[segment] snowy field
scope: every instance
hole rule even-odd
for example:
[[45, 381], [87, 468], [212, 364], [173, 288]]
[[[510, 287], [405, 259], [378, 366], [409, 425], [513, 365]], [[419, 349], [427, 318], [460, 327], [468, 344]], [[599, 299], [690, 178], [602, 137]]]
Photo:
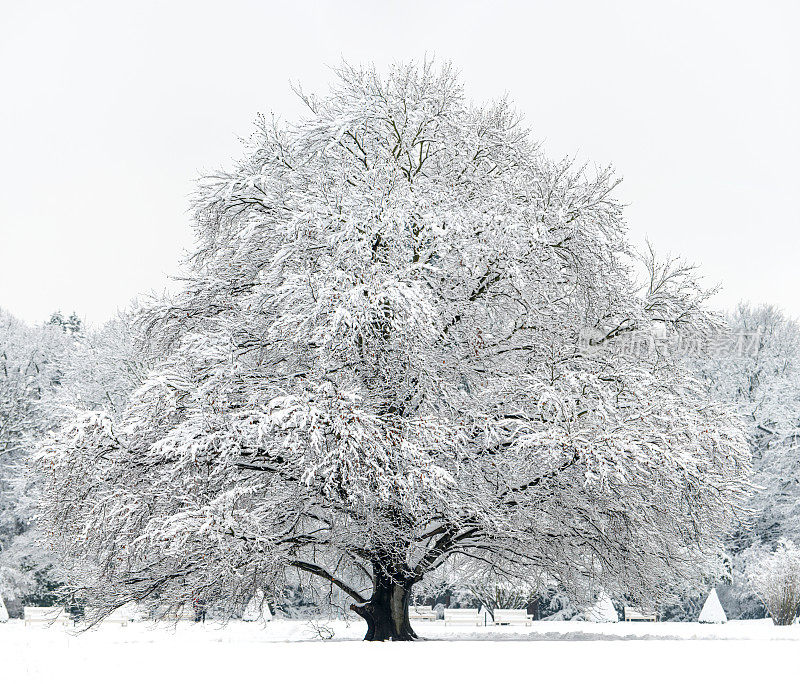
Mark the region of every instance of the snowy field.
[[717, 626], [692, 623], [635, 623], [599, 624], [572, 622], [539, 622], [527, 628], [448, 628], [441, 624], [414, 624], [423, 641], [414, 643], [363, 643], [363, 623], [330, 622], [324, 624], [335, 632], [332, 640], [321, 641], [309, 622], [276, 621], [263, 627], [250, 623], [161, 626], [141, 624], [103, 626], [91, 632], [77, 634], [60, 627], [25, 626], [18, 619], [0, 625], [0, 682], [255, 682], [422, 681], [427, 682], [512, 680], [572, 682], [629, 681], [765, 681], [770, 675], [794, 670], [800, 651], [800, 626], [774, 627], [769, 620], [732, 622]]

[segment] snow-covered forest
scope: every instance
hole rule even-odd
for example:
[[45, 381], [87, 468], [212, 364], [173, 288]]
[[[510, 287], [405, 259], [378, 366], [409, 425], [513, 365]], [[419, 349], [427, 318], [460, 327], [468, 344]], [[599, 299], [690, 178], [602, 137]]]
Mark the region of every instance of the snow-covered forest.
[[716, 310], [701, 269], [631, 239], [614, 169], [549, 158], [507, 98], [480, 105], [467, 98], [459, 73], [447, 62], [421, 61], [384, 70], [341, 64], [325, 93], [297, 92], [305, 113], [294, 122], [259, 116], [236, 164], [202, 177], [191, 202], [195, 239], [171, 293], [143, 298], [100, 327], [57, 312], [46, 323], [30, 324], [0, 310], [0, 595], [13, 618], [27, 606], [62, 605], [87, 626], [131, 605], [151, 616], [207, 615], [222, 622], [252, 614], [311, 620], [361, 618], [368, 640], [414, 640], [419, 630], [411, 618], [423, 607], [439, 616], [444, 609], [523, 610], [534, 619], [614, 622], [632, 607], [663, 620], [715, 622], [771, 617], [776, 624], [792, 624], [800, 602], [800, 324], [773, 305], [743, 303], [733, 311]]

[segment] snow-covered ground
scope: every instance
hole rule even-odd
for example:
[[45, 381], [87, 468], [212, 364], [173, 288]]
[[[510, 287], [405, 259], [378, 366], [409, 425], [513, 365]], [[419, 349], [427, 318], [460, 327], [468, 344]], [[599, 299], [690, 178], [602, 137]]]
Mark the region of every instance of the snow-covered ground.
[[800, 626], [776, 627], [768, 620], [733, 621], [723, 625], [703, 625], [695, 623], [620, 623], [538, 622], [529, 627], [452, 628], [439, 624], [414, 624], [424, 642], [373, 644], [361, 642], [365, 628], [359, 621], [323, 623], [334, 632], [333, 640], [320, 640], [317, 629], [305, 621], [275, 621], [264, 626], [236, 621], [227, 625], [183, 623], [173, 626], [133, 623], [126, 627], [111, 624], [79, 635], [62, 627], [25, 626], [18, 619], [0, 625], [0, 682], [204, 682], [409, 681], [501, 681], [507, 678], [566, 682], [695, 680], [762, 681], [771, 673], [794, 668], [800, 651]]

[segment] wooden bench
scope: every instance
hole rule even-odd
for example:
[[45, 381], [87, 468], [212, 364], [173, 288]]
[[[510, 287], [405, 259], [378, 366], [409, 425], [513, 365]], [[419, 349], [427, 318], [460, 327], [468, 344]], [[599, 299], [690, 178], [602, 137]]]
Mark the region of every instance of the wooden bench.
[[532, 624], [531, 616], [527, 614], [527, 609], [494, 609], [494, 625], [528, 626]]
[[437, 613], [429, 606], [409, 606], [409, 617], [411, 620], [434, 621], [438, 619]]
[[32, 607], [26, 606], [24, 609], [24, 625], [27, 626], [36, 623], [40, 623], [50, 625], [59, 624], [63, 626], [68, 626], [72, 625], [72, 621], [68, 616], [63, 608], [57, 607]]
[[624, 606], [623, 609], [624, 617], [624, 621], [657, 621], [657, 617], [655, 613], [648, 613], [646, 614], [628, 606]]
[[479, 614], [477, 609], [444, 609], [444, 620], [446, 625], [460, 625], [479, 626], [480, 624]]

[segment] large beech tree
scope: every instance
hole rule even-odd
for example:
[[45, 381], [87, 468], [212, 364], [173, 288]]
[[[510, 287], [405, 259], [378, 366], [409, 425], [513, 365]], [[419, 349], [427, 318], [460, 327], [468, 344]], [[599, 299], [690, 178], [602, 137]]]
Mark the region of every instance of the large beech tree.
[[194, 599], [233, 600], [299, 571], [349, 595], [372, 640], [415, 638], [407, 616], [413, 584], [448, 560], [462, 558], [518, 578], [546, 574], [569, 589], [592, 583], [639, 599], [706, 572], [744, 492], [750, 457], [737, 421], [713, 404], [670, 347], [619, 345], [626, 336], [655, 330], [703, 337], [714, 329], [689, 270], [651, 262], [649, 283], [636, 286], [620, 205], [611, 197], [615, 182], [609, 169], [592, 173], [542, 155], [505, 100], [481, 108], [468, 103], [451, 67], [399, 65], [383, 77], [373, 69], [340, 68], [328, 96], [303, 96], [308, 115], [292, 126], [260, 118], [241, 163], [202, 181], [195, 200], [197, 244], [179, 294], [153, 305], [140, 321], [158, 365], [118, 417], [85, 413], [44, 446], [37, 460], [47, 494], [43, 511], [61, 550], [81, 570], [79, 584], [100, 614], [130, 600], [177, 604]]

